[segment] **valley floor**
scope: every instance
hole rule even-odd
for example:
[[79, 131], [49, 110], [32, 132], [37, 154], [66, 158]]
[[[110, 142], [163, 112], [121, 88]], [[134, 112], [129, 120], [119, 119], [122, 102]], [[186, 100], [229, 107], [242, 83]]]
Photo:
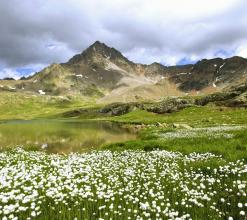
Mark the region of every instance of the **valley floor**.
[[96, 151], [81, 154], [75, 153], [67, 155], [47, 154], [41, 151], [28, 151], [24, 149], [11, 149], [0, 153], [0, 218], [6, 219], [172, 219], [246, 219], [247, 213], [247, 116], [246, 109], [218, 107], [211, 105], [199, 107], [189, 107], [175, 113], [157, 114], [138, 109], [120, 116], [111, 116], [100, 113], [96, 110], [101, 107], [87, 100], [41, 97], [15, 96], [6, 93], [0, 100], [0, 116], [2, 121], [9, 119], [59, 118], [64, 120], [73, 119], [79, 121], [87, 119], [94, 120], [105, 120], [120, 123], [138, 133], [138, 139], [130, 141], [108, 144]]

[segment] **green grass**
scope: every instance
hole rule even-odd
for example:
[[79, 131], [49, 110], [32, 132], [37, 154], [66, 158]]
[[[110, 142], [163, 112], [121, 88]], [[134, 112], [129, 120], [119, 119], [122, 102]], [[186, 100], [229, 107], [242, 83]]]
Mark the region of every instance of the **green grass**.
[[117, 150], [132, 149], [142, 149], [148, 151], [155, 149], [162, 149], [170, 151], [178, 151], [186, 154], [194, 152], [202, 153], [209, 152], [223, 156], [225, 159], [233, 161], [239, 159], [245, 159], [247, 162], [247, 139], [246, 134], [247, 130], [229, 131], [227, 133], [232, 134], [233, 138], [215, 137], [207, 137], [209, 136], [200, 137], [182, 138], [166, 139], [159, 136], [159, 134], [165, 133], [171, 131], [177, 131], [171, 125], [175, 123], [182, 124], [187, 124], [193, 127], [210, 127], [224, 125], [247, 125], [247, 113], [245, 109], [235, 108], [225, 108], [208, 105], [210, 106], [196, 107], [190, 107], [174, 113], [164, 114], [157, 114], [141, 110], [137, 110], [124, 115], [108, 118], [109, 120], [121, 123], [134, 124], [154, 124], [158, 122], [166, 124], [167, 128], [152, 127], [141, 131], [139, 135], [139, 139], [122, 143], [115, 143], [104, 146], [105, 149]]
[[245, 109], [235, 108], [237, 109], [231, 108], [224, 108], [212, 106], [205, 106], [201, 107], [190, 107], [174, 113], [161, 114], [157, 114], [149, 112], [142, 110], [137, 110], [121, 116], [117, 116], [106, 119], [108, 120], [125, 123], [136, 124], [150, 124], [158, 122], [171, 124], [172, 123], [185, 123], [190, 125], [199, 127], [202, 126], [208, 126], [220, 124], [247, 124], [247, 112]]
[[160, 149], [170, 151], [178, 151], [187, 154], [194, 152], [201, 153], [205, 153], [210, 152], [223, 157], [225, 159], [230, 161], [234, 161], [239, 159], [243, 159], [247, 162], [247, 142], [246, 129], [235, 131], [228, 132], [226, 133], [234, 135], [233, 138], [216, 137], [216, 138], [206, 136], [202, 137], [182, 138], [172, 138], [174, 139], [163, 138], [158, 135], [169, 131], [170, 130], [150, 129], [139, 133], [140, 139], [132, 141], [122, 142], [105, 145], [104, 148], [105, 149], [116, 151], [128, 149], [136, 150], [139, 149], [147, 151], [151, 151], [156, 149]]
[[85, 108], [95, 106], [95, 100], [84, 99], [77, 97], [70, 98], [64, 97], [57, 97], [36, 95], [32, 95], [21, 93], [16, 93], [0, 92], [0, 120], [17, 119], [23, 119], [48, 118], [52, 118], [56, 117], [61, 116], [62, 113], [70, 111], [79, 108]]

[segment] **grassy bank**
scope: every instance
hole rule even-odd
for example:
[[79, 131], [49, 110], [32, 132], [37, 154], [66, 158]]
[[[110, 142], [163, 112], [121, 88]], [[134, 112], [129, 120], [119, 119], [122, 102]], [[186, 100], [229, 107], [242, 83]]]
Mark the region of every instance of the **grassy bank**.
[[[137, 110], [121, 116], [111, 117], [106, 120], [116, 121], [115, 122], [131, 124], [143, 124], [147, 125], [158, 124], [157, 126], [152, 126], [140, 132], [138, 140], [111, 144], [103, 148], [112, 150], [137, 149], [148, 151], [156, 149], [161, 149], [171, 151], [178, 151], [186, 154], [194, 152], [203, 153], [210, 152], [224, 157], [225, 159], [233, 161], [239, 159], [243, 159], [247, 161], [247, 140], [246, 135], [247, 129], [243, 127], [242, 129], [237, 129], [236, 125], [241, 125], [245, 126], [247, 123], [247, 113], [245, 109], [235, 108], [225, 108], [208, 105], [210, 106], [196, 107], [190, 107], [177, 112], [166, 114], [157, 114], [141, 110]], [[185, 129], [174, 128], [173, 124], [184, 125], [191, 127], [191, 130]], [[199, 130], [197, 129], [209, 127], [209, 132], [205, 132], [205, 130]], [[223, 130], [229, 126], [229, 130]], [[219, 130], [214, 131], [215, 127]]]
[[246, 128], [241, 129], [231, 130], [226, 130], [220, 131], [223, 127], [219, 127], [219, 131], [214, 130], [214, 127], [207, 130], [212, 129], [212, 132], [205, 132], [205, 130], [198, 130], [196, 133], [193, 129], [191, 130], [181, 129], [183, 130], [171, 129], [148, 129], [143, 131], [139, 134], [140, 138], [138, 140], [130, 141], [119, 143], [115, 143], [104, 146], [104, 149], [119, 151], [127, 149], [135, 150], [140, 149], [146, 151], [151, 151], [156, 149], [160, 149], [170, 151], [178, 151], [187, 154], [194, 152], [201, 153], [205, 153], [209, 152], [221, 156], [225, 159], [230, 161], [234, 161], [238, 159], [243, 159], [247, 162], [247, 138], [246, 134], [247, 130]]
[[137, 124], [150, 124], [158, 122], [171, 124], [174, 123], [185, 123], [190, 125], [199, 127], [204, 126], [209, 126], [221, 124], [247, 124], [247, 111], [242, 108], [230, 108], [218, 107], [211, 105], [213, 106], [190, 107], [174, 113], [158, 114], [153, 113], [142, 110], [137, 110], [124, 115], [107, 118], [107, 120], [124, 123]]

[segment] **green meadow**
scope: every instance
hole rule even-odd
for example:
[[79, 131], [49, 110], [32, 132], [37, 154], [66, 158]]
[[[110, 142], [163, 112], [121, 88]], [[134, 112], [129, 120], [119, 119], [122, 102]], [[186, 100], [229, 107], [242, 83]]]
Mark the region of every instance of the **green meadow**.
[[164, 114], [157, 114], [138, 109], [120, 116], [115, 116], [99, 113], [101, 106], [94, 100], [81, 99], [74, 97], [56, 97], [9, 93], [1, 93], [0, 100], [0, 204], [0, 218], [4, 220], [11, 219], [78, 219], [96, 219], [100, 220], [117, 219], [206, 219], [246, 219], [247, 207], [247, 115], [245, 109], [237, 108], [228, 108], [211, 105], [200, 107], [189, 107], [177, 112]]

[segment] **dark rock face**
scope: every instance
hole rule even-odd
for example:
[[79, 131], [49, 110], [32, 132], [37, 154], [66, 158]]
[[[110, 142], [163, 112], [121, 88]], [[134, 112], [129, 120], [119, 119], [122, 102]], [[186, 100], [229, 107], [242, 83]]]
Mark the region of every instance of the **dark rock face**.
[[247, 93], [244, 93], [246, 94], [240, 96], [235, 99], [229, 100], [226, 104], [225, 102], [225, 106], [230, 107], [238, 107], [247, 108]]
[[235, 87], [231, 87], [231, 88], [225, 91], [212, 94], [205, 96], [201, 98], [196, 99], [195, 102], [196, 105], [205, 105], [209, 103], [215, 103], [215, 104], [220, 106], [237, 107], [247, 107], [247, 82], [246, 84], [242, 84]]
[[247, 59], [240, 57], [234, 56], [236, 57], [229, 58], [224, 60], [224, 64], [218, 74], [218, 77], [221, 77], [223, 82], [232, 82], [236, 79], [240, 78], [245, 75], [246, 75], [247, 67]]
[[160, 114], [176, 112], [190, 106], [194, 105], [194, 103], [193, 99], [173, 98], [169, 98], [159, 102], [147, 103], [116, 103], [108, 105], [107, 105], [101, 109], [100, 108], [100, 113], [116, 116], [122, 115], [130, 112], [136, 109], [146, 110], [147, 111]]
[[247, 59], [240, 57], [234, 57], [226, 59], [217, 58], [208, 60], [206, 59], [200, 61], [193, 65], [192, 66], [189, 72], [187, 71], [183, 73], [178, 74], [171, 77], [171, 80], [179, 84], [179, 88], [183, 91], [187, 91], [196, 90], [198, 91], [203, 89], [214, 84], [214, 86], [221, 85], [225, 83], [233, 83], [238, 81], [238, 78], [245, 77], [247, 70]]
[[6, 77], [2, 80], [15, 80], [15, 79], [10, 77]]
[[232, 98], [223, 102], [221, 102], [218, 104], [230, 107], [242, 107], [247, 108], [247, 82], [246, 84], [242, 84], [236, 87], [232, 87], [230, 91], [233, 93], [237, 94], [239, 94]]
[[[207, 60], [206, 59], [201, 61], [200, 61], [194, 65], [192, 70], [191, 72], [192, 82], [194, 82], [194, 84], [192, 88], [186, 88], [189, 89], [194, 89], [199, 90], [211, 84], [216, 79], [216, 75], [219, 69], [223, 62], [223, 60], [219, 58], [215, 58], [217, 59]], [[186, 85], [190, 80], [184, 83], [184, 87], [186, 87]]]
[[163, 100], [163, 101], [147, 105], [144, 107], [147, 111], [156, 113], [160, 114], [169, 113], [175, 112], [191, 106], [194, 104], [192, 99], [174, 98], [170, 98]]
[[100, 110], [99, 112], [102, 113], [107, 114], [113, 116], [117, 116], [122, 115], [128, 113], [132, 111], [138, 106], [140, 105], [137, 103], [112, 103], [114, 104], [107, 105], [101, 109]]
[[92, 60], [92, 56], [94, 56], [96, 54], [100, 54], [112, 60], [121, 59], [123, 59], [128, 62], [132, 62], [125, 57], [117, 50], [115, 48], [109, 47], [105, 44], [98, 41], [97, 41], [80, 54], [76, 55], [69, 60], [67, 64], [77, 64], [81, 62], [91, 62]]
[[205, 105], [211, 102], [225, 101], [233, 98], [239, 95], [240, 95], [240, 93], [235, 91], [231, 91], [233, 92], [224, 92], [226, 93], [221, 92], [212, 94], [206, 96], [195, 100], [195, 104], [198, 105], [204, 106]]

